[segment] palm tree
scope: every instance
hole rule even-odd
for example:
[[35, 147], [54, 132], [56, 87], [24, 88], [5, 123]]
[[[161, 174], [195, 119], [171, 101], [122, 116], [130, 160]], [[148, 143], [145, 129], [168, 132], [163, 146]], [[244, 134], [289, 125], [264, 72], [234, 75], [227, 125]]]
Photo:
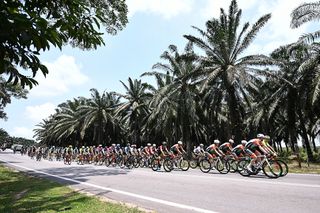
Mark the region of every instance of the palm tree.
[[234, 135], [237, 142], [241, 141], [243, 130], [243, 124], [245, 109], [242, 104], [243, 100], [247, 95], [248, 86], [252, 86], [256, 80], [255, 69], [250, 69], [248, 65], [253, 65], [266, 64], [266, 57], [261, 55], [250, 56], [240, 58], [240, 56], [249, 46], [253, 41], [259, 31], [266, 23], [272, 15], [268, 14], [263, 16], [248, 30], [250, 25], [247, 21], [239, 32], [239, 29], [242, 10], [238, 8], [236, 0], [232, 0], [228, 15], [221, 7], [221, 11], [219, 19], [215, 18], [206, 22], [206, 31], [202, 30], [196, 27], [194, 27], [203, 37], [197, 37], [190, 35], [183, 36], [191, 41], [205, 52], [206, 56], [202, 58], [202, 63], [206, 66], [202, 73], [202, 78], [203, 82], [202, 91], [206, 90], [215, 84], [221, 89], [226, 91], [223, 101], [225, 101], [228, 107], [228, 119], [230, 119], [232, 130], [229, 136]]
[[141, 80], [136, 80], [138, 79], [132, 80], [130, 77], [128, 80], [128, 87], [124, 82], [120, 81], [126, 90], [126, 94], [114, 93], [122, 98], [126, 99], [126, 101], [120, 104], [116, 110], [116, 115], [121, 116], [125, 123], [128, 128], [129, 134], [131, 141], [139, 146], [141, 145], [141, 130], [149, 112], [148, 106], [149, 100], [153, 95], [148, 91], [149, 88], [148, 84], [142, 83]]
[[[291, 27], [293, 28], [297, 28], [307, 22], [320, 19], [320, 2], [315, 2], [311, 3], [305, 3], [301, 5], [292, 11], [291, 16], [292, 18], [291, 23]], [[300, 40], [310, 41], [314, 41], [315, 39], [320, 37], [320, 30], [318, 30], [318, 31], [301, 36]]]
[[268, 95], [262, 102], [270, 106], [269, 118], [275, 112], [285, 114], [287, 118], [285, 117], [287, 133], [290, 139], [292, 148], [294, 150], [297, 143], [297, 139], [299, 135], [302, 137], [309, 159], [312, 161], [313, 157], [309, 142], [307, 125], [308, 123], [307, 111], [312, 109], [312, 103], [314, 99], [318, 100], [318, 95], [314, 96], [313, 92], [314, 90], [312, 80], [315, 76], [319, 75], [319, 71], [314, 69], [318, 66], [319, 54], [314, 54], [314, 50], [308, 44], [300, 43], [295, 43], [293, 44], [281, 47], [272, 52], [271, 56], [275, 63], [280, 69], [274, 73], [269, 72], [272, 82], [273, 80], [273, 92]]
[[200, 70], [202, 65], [198, 61], [198, 56], [194, 53], [192, 43], [189, 42], [185, 48], [185, 53], [180, 54], [176, 46], [172, 45], [169, 46], [169, 51], [165, 51], [161, 56], [162, 59], [166, 60], [169, 64], [158, 63], [153, 66], [153, 70], [163, 70], [165, 73], [157, 71], [143, 73], [143, 75], [152, 75], [159, 79], [159, 75], [163, 77], [163, 79], [167, 79], [167, 84], [162, 86], [155, 94], [150, 104], [152, 111], [150, 116], [147, 122], [156, 124], [154, 127], [162, 130], [166, 138], [172, 142], [174, 139], [176, 143], [180, 139], [184, 141], [187, 145], [187, 150], [189, 154], [191, 150], [191, 132], [196, 132], [198, 121], [196, 110], [197, 86], [198, 82], [193, 79]]
[[71, 101], [69, 100], [59, 105], [58, 106], [57, 112], [55, 116], [55, 124], [51, 134], [54, 135], [57, 141], [63, 141], [64, 143], [73, 144], [78, 146], [79, 144], [83, 139], [83, 135], [81, 135], [81, 127], [83, 123], [83, 118], [80, 113], [79, 114], [78, 108], [86, 103], [87, 99], [83, 98], [75, 98]]
[[96, 145], [109, 142], [103, 137], [108, 134], [107, 131], [115, 131], [117, 125], [114, 119], [114, 112], [116, 107], [118, 103], [118, 99], [116, 99], [112, 93], [104, 92], [100, 95], [100, 93], [95, 89], [91, 89], [91, 99], [88, 99], [86, 103], [78, 107], [80, 115], [84, 118], [83, 123], [81, 128], [81, 132], [82, 138], [90, 128], [93, 132], [93, 139]]

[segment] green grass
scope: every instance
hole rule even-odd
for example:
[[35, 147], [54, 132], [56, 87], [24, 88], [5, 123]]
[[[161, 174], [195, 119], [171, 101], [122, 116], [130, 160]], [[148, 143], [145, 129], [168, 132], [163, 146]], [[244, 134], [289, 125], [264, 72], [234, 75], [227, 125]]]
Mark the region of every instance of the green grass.
[[0, 165], [0, 213], [35, 212], [57, 212], [80, 213], [84, 212], [88, 213], [91, 212], [98, 213], [100, 212], [125, 213], [123, 212], [132, 213], [142, 212], [136, 208], [130, 208], [124, 205], [101, 201], [97, 198], [78, 193], [67, 187], [57, 183], [44, 179], [28, 176], [22, 173], [4, 167]]
[[292, 162], [288, 164], [289, 168], [289, 173], [299, 173], [320, 174], [320, 164], [318, 163], [310, 163], [308, 168], [308, 164], [303, 162], [301, 163], [301, 167], [300, 169], [297, 162]]

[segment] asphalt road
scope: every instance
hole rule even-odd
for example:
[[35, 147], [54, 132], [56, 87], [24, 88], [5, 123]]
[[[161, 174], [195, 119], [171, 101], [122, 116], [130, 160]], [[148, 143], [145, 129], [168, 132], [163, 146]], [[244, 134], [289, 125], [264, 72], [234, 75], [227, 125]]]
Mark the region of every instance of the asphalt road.
[[262, 175], [247, 178], [243, 177], [238, 174], [232, 174], [222, 175], [216, 172], [205, 174], [198, 169], [185, 172], [179, 171], [172, 171], [170, 174], [163, 171], [154, 172], [150, 169], [142, 168], [134, 169], [106, 168], [105, 166], [83, 165], [72, 164], [67, 166], [60, 162], [55, 161], [51, 162], [44, 160], [37, 162], [19, 154], [13, 154], [9, 149], [4, 152], [0, 151], [0, 160], [6, 165], [13, 168], [67, 184], [76, 189], [91, 193], [114, 200], [133, 204], [147, 209], [165, 213], [170, 212], [238, 212], [281, 213], [285, 212], [296, 213], [319, 212], [320, 206], [320, 175], [311, 175], [289, 174], [285, 177], [274, 179], [269, 179]]

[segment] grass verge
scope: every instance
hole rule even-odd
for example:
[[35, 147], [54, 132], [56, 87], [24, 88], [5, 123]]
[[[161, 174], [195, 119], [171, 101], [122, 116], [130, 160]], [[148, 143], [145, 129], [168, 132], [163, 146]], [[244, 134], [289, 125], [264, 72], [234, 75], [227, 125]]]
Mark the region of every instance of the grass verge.
[[288, 164], [289, 169], [289, 173], [296, 173], [313, 174], [320, 174], [320, 164], [318, 163], [311, 163], [310, 162], [309, 167], [307, 163], [301, 163], [301, 167], [300, 169], [297, 162], [292, 162]]
[[5, 212], [5, 213], [30, 212], [63, 212], [74, 213], [85, 212], [87, 213], [92, 212], [97, 213], [101, 212], [120, 213], [136, 213], [141, 212], [138, 208], [130, 208], [124, 205], [106, 202], [104, 202], [94, 197], [86, 196], [60, 184], [44, 179], [29, 176], [17, 171], [4, 167], [0, 165], [0, 213]]

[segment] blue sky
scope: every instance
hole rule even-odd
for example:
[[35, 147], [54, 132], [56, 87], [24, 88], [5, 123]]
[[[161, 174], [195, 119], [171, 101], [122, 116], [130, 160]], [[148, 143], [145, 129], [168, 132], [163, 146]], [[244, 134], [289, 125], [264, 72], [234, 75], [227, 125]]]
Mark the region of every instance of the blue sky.
[[[37, 79], [40, 84], [29, 92], [27, 100], [19, 100], [13, 99], [11, 104], [4, 108], [10, 118], [6, 121], [0, 119], [0, 127], [5, 129], [11, 136], [32, 138], [34, 126], [54, 112], [55, 107], [65, 101], [80, 96], [90, 97], [90, 88], [95, 88], [101, 91], [116, 91], [121, 93], [125, 91], [119, 80], [127, 82], [128, 77], [139, 78], [142, 73], [151, 70], [152, 65], [160, 61], [160, 56], [171, 43], [175, 45], [182, 51], [187, 41], [183, 38], [184, 34], [199, 35], [191, 26], [204, 27], [205, 22], [213, 17], [218, 17], [220, 8], [228, 8], [230, 0], [127, 0], [129, 11], [129, 22], [125, 29], [114, 36], [105, 35], [105, 45], [93, 51], [84, 51], [66, 46], [61, 50], [52, 48], [49, 52], [42, 53], [41, 58], [49, 69], [49, 73], [45, 79], [39, 72]], [[239, 5], [243, 10], [242, 21], [248, 21], [252, 24], [260, 17], [267, 13], [272, 13], [272, 17], [263, 30], [258, 34], [257, 38], [245, 54], [267, 54], [277, 47], [297, 40], [300, 35], [317, 29], [318, 23], [311, 23], [294, 30], [290, 28], [290, 14], [293, 9], [304, 2], [311, 2], [306, 0], [238, 0]], [[151, 81], [147, 78], [142, 78], [143, 81]]]

